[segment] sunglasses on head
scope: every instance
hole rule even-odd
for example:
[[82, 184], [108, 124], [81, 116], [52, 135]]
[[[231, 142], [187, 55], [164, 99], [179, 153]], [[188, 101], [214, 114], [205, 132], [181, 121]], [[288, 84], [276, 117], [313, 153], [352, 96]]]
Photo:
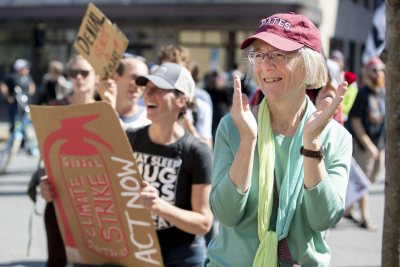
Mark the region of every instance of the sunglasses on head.
[[69, 71], [69, 77], [74, 78], [75, 78], [79, 75], [80, 75], [84, 78], [85, 78], [89, 75], [90, 71], [89, 70], [73, 69]]

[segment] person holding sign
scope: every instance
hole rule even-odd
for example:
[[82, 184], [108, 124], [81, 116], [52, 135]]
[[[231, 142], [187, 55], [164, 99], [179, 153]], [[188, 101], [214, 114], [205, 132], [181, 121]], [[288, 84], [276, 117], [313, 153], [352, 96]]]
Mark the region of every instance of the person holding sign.
[[133, 149], [136, 161], [143, 178], [143, 188], [141, 194], [141, 201], [144, 206], [152, 215], [159, 240], [165, 266], [194, 267], [204, 267], [205, 255], [204, 235], [211, 229], [212, 217], [208, 202], [212, 161], [211, 149], [203, 142], [187, 133], [179, 121], [186, 111], [189, 100], [194, 94], [195, 84], [189, 71], [182, 66], [174, 63], [164, 63], [156, 68], [151, 75], [145, 75], [137, 77], [136, 84], [146, 87], [144, 94], [144, 101], [146, 105], [148, 118], [152, 121], [151, 125], [134, 130], [128, 128], [126, 132]]
[[[160, 66], [150, 75], [144, 75], [136, 78], [136, 85], [145, 86], [144, 99], [147, 110], [147, 117], [152, 121], [151, 125], [136, 129], [128, 128], [126, 133], [133, 150], [136, 161], [143, 178], [140, 202], [144, 208], [151, 212], [158, 237], [165, 266], [194, 267], [202, 267], [206, 258], [204, 240], [203, 236], [211, 229], [212, 217], [208, 202], [210, 190], [210, 183], [212, 160], [211, 150], [205, 143], [187, 133], [179, 121], [186, 111], [189, 99], [193, 95], [195, 87], [194, 82], [189, 71], [180, 65], [173, 63], [165, 63]], [[43, 179], [41, 183], [41, 195], [49, 202], [53, 200], [53, 190], [48, 180]]]
[[335, 98], [325, 102], [317, 109], [306, 95], [306, 88], [319, 88], [327, 83], [327, 72], [322, 50], [319, 31], [309, 19], [302, 15], [288, 13], [276, 14], [262, 20], [255, 34], [245, 39], [241, 45], [242, 49], [248, 49], [249, 69], [265, 97], [258, 107], [250, 108], [248, 98], [242, 94], [240, 78], [235, 76], [234, 85], [234, 93], [231, 114], [226, 115], [219, 124], [215, 140], [212, 183], [210, 202], [211, 209], [220, 223], [220, 233], [210, 242], [207, 253], [208, 257], [207, 267], [254, 266], [261, 267], [284, 266], [309, 266], [318, 267], [329, 266], [330, 258], [330, 251], [323, 234], [340, 220], [344, 211], [346, 190], [351, 159], [352, 139], [349, 133], [338, 123], [331, 119], [343, 99], [346, 83], [339, 84]]
[[[75, 55], [67, 64], [67, 73], [69, 78], [72, 82], [72, 94], [62, 99], [50, 102], [49, 105], [54, 105], [85, 104], [95, 102], [94, 98], [96, 81], [96, 75], [90, 63], [83, 57], [79, 55]], [[47, 266], [52, 267], [63, 267], [67, 265], [67, 260], [65, 248], [59, 227], [56, 217], [55, 208], [52, 202], [53, 199], [52, 192], [47, 176], [41, 178], [40, 186], [42, 197], [48, 202], [45, 209], [44, 218], [47, 237], [48, 258], [47, 262]]]

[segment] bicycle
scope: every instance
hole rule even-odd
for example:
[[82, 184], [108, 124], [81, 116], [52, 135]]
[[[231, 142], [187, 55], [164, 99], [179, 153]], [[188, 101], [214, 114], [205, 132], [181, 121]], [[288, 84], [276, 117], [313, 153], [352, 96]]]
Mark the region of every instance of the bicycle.
[[28, 154], [35, 156], [39, 154], [38, 152], [36, 136], [33, 127], [30, 117], [29, 100], [28, 96], [22, 90], [20, 86], [15, 86], [15, 98], [17, 102], [18, 106], [18, 115], [12, 131], [9, 137], [5, 143], [0, 149], [0, 174], [6, 172], [7, 168], [12, 160], [19, 151], [21, 147], [23, 140], [25, 140], [24, 146], [27, 150]]

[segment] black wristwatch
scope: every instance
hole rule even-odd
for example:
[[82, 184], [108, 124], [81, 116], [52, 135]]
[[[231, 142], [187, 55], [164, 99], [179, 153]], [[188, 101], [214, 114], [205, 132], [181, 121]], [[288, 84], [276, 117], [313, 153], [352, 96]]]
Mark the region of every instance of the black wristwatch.
[[322, 145], [319, 150], [316, 151], [304, 149], [303, 145], [300, 149], [300, 154], [306, 157], [322, 159], [324, 159], [324, 150], [323, 152], [324, 147]]

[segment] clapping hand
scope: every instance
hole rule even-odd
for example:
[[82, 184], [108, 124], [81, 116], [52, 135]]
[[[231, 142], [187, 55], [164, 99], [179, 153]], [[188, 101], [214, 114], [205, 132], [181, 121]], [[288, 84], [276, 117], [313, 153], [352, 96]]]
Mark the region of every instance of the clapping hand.
[[232, 117], [238, 129], [241, 139], [249, 139], [254, 140], [257, 136], [257, 124], [256, 119], [253, 114], [251, 110], [249, 105], [249, 101], [246, 95], [242, 93], [241, 82], [239, 77], [235, 75], [234, 80], [234, 90], [232, 106], [231, 111]]
[[343, 96], [347, 89], [347, 82], [342, 82], [339, 86], [336, 92], [336, 96], [334, 98], [328, 97], [320, 101], [315, 112], [309, 117], [304, 127], [303, 138], [303, 142], [305, 146], [309, 149], [318, 148], [319, 137], [322, 131], [331, 119], [343, 100]]

